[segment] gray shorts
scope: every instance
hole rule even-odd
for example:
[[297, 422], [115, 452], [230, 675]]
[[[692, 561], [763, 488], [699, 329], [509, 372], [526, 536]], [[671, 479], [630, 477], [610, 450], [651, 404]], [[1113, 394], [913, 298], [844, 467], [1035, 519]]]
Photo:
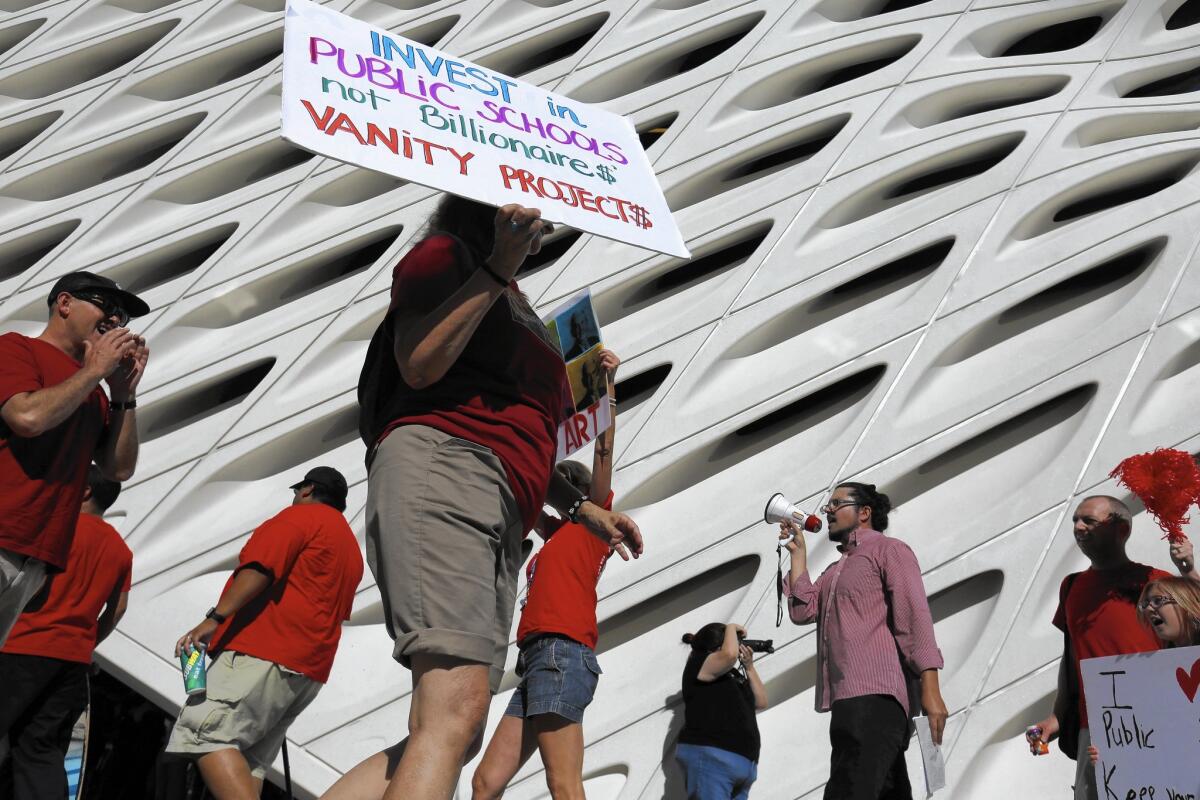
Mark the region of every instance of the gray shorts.
[[166, 748], [167, 753], [194, 757], [224, 749], [238, 749], [246, 759], [254, 777], [261, 779], [282, 748], [288, 727], [317, 695], [322, 685], [315, 680], [283, 668], [276, 664], [247, 654], [223, 650], [207, 669], [207, 693], [189, 697], [178, 717]]
[[414, 654], [444, 655], [488, 665], [491, 690], [497, 692], [503, 673], [515, 601], [524, 529], [522, 517], [501, 462], [490, 449], [422, 425], [404, 425], [391, 432], [379, 446], [369, 469], [366, 521], [367, 560], [381, 592], [388, 631], [395, 642], [393, 657], [407, 668]]
[[43, 585], [46, 575], [45, 563], [37, 559], [4, 549], [0, 549], [0, 646], [2, 646], [18, 618]]

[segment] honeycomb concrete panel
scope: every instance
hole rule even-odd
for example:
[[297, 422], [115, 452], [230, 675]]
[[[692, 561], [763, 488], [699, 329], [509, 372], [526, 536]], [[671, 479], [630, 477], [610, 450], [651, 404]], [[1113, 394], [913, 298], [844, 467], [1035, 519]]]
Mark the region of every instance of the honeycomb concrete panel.
[[[875, 481], [899, 503], [892, 527], [919, 555], [947, 667], [941, 679], [952, 716], [946, 738], [950, 798], [1064, 794], [1073, 774], [1065, 758], [1029, 758], [1021, 732], [1049, 707], [1061, 641], [1049, 622], [1061, 576], [1085, 564], [1064, 528], [1079, 496], [1117, 490], [1106, 475], [1121, 457], [1161, 445], [1200, 451], [1200, 265], [1200, 2], [1185, 0], [333, 0], [328, 6], [633, 119], [694, 258], [686, 262], [563, 229], [521, 278], [540, 310], [590, 285], [608, 343], [622, 355], [616, 502], [647, 534], [646, 557], [607, 569], [600, 585], [601, 661], [606, 672], [586, 721], [585, 781], [589, 797], [616, 800], [683, 797], [671, 743], [681, 724], [679, 634], [713, 620], [736, 620], [779, 646], [760, 662], [773, 706], [759, 717], [764, 749], [756, 798], [818, 798], [827, 773], [827, 718], [814, 712], [814, 629], [774, 624], [775, 550], [759, 509], [776, 490], [811, 508], [839, 477]], [[283, 0], [0, 0], [0, 329], [38, 332], [48, 286], [67, 270], [95, 269], [144, 294], [154, 311], [139, 323], [154, 351], [138, 411], [144, 443], [139, 469], [110, 515], [136, 552], [131, 612], [98, 656], [107, 667], [170, 711], [183, 699], [171, 645], [211, 604], [251, 529], [289, 500], [283, 489], [308, 465], [331, 462], [351, 479], [349, 518], [361, 537], [366, 485], [353, 396], [359, 364], [387, 302], [391, 266], [419, 236], [436, 192], [299, 151], [278, 138]], [[290, 730], [293, 773], [303, 796], [313, 797], [359, 760], [403, 735], [412, 683], [390, 659], [379, 593], [366, 575], [328, 687]], [[1162, 567], [1169, 562], [1151, 519], [1136, 515], [1133, 556]], [[517, 775], [508, 797], [548, 797], [537, 757]], [[832, 545], [814, 537], [815, 570], [836, 558]], [[507, 698], [492, 702], [489, 731]]]

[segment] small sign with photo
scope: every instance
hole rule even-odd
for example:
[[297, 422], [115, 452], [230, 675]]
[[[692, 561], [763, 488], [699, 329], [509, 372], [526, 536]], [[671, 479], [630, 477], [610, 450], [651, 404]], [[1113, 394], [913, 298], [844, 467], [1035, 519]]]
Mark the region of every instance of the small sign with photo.
[[574, 411], [559, 428], [557, 459], [561, 460], [588, 444], [611, 426], [612, 420], [605, 373], [600, 358], [600, 352], [603, 347], [600, 330], [591, 302], [590, 290], [585, 290], [566, 301], [555, 309], [546, 321], [546, 327], [559, 343], [572, 393]]

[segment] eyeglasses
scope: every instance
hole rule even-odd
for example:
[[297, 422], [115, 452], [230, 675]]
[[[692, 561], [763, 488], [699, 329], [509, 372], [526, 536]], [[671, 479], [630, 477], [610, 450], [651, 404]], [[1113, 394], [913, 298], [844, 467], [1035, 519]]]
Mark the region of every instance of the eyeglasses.
[[850, 506], [858, 506], [862, 503], [851, 500], [831, 500], [825, 505], [817, 509], [823, 513], [836, 513], [840, 508]]
[[1152, 610], [1155, 611], [1159, 610], [1163, 605], [1176, 604], [1176, 600], [1166, 596], [1158, 595], [1148, 597], [1137, 604], [1137, 608], [1142, 611]]
[[123, 327], [127, 325], [129, 321], [129, 314], [112, 298], [96, 294], [79, 294], [71, 296], [89, 303], [99, 308], [106, 318], [115, 317], [119, 326]]

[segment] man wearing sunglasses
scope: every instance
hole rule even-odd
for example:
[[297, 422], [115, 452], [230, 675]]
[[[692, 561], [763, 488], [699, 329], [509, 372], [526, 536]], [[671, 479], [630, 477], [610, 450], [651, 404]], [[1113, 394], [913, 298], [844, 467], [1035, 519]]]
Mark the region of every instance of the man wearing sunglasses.
[[[88, 466], [94, 461], [107, 479], [127, 481], [134, 472], [139, 447], [134, 411], [137, 389], [150, 354], [143, 338], [126, 329], [128, 319], [149, 313], [147, 304], [106, 277], [78, 271], [59, 278], [48, 295], [49, 319], [43, 332], [35, 339], [13, 332], [0, 335], [0, 645], [4, 641], [20, 613], [42, 585], [45, 575], [65, 568], [87, 480]], [[100, 383], [106, 383], [111, 400]]]
[[[1076, 545], [1090, 563], [1089, 569], [1068, 575], [1060, 585], [1058, 606], [1052, 623], [1064, 633], [1064, 654], [1059, 666], [1058, 687], [1052, 713], [1026, 731], [1033, 754], [1045, 752], [1045, 744], [1057, 736], [1064, 754], [1077, 761], [1074, 795], [1075, 800], [1098, 800], [1095, 771], [1087, 756], [1090, 736], [1079, 661], [1088, 658], [1158, 650], [1160, 645], [1154, 633], [1138, 622], [1136, 604], [1146, 584], [1170, 576], [1164, 571], [1130, 560], [1125, 552], [1132, 525], [1132, 512], [1121, 500], [1108, 496], [1089, 496], [1079, 504], [1072, 517], [1072, 531]], [[1185, 541], [1171, 546], [1170, 556], [1185, 577], [1196, 577], [1191, 545]]]

